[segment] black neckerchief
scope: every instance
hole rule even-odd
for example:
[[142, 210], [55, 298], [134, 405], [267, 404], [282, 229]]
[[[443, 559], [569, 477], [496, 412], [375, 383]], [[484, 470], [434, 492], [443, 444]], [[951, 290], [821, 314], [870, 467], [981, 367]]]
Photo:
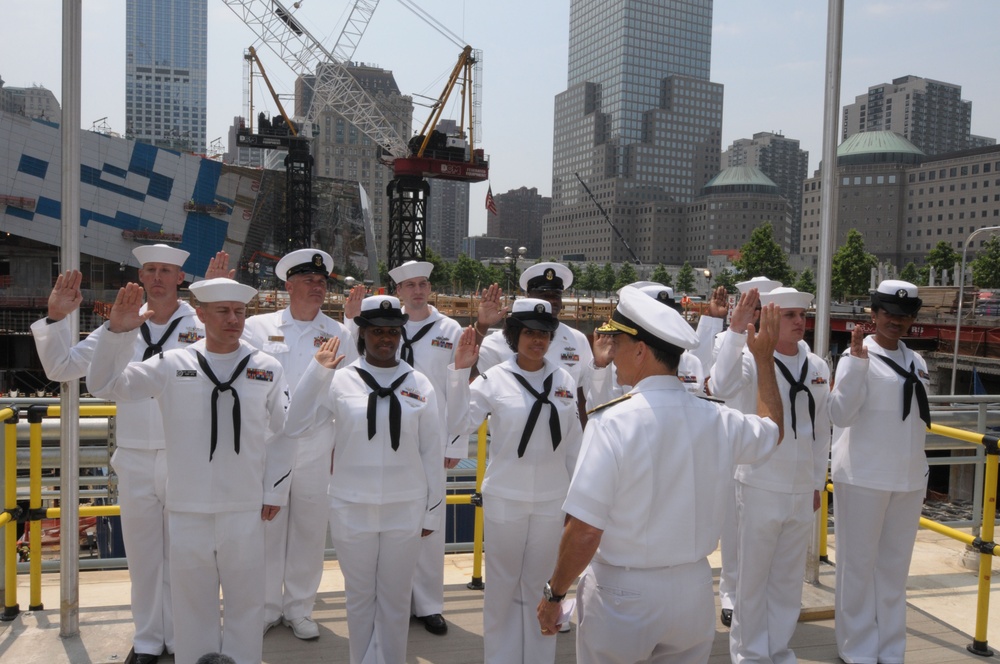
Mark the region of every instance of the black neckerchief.
[[928, 399], [925, 387], [916, 374], [914, 361], [910, 361], [909, 372], [894, 361], [886, 356], [869, 351], [869, 354], [879, 358], [904, 380], [903, 389], [903, 411], [902, 420], [905, 421], [910, 413], [913, 394], [915, 389], [920, 417], [929, 428], [931, 421]]
[[376, 432], [376, 410], [378, 398], [390, 396], [390, 436], [391, 446], [394, 451], [398, 449], [401, 429], [401, 405], [395, 391], [409, 375], [410, 371], [405, 373], [397, 379], [388, 387], [382, 387], [370, 373], [359, 367], [354, 367], [365, 384], [373, 391], [369, 394], [367, 408], [368, 440], [372, 439]]
[[151, 342], [150, 330], [147, 322], [143, 322], [140, 327], [140, 331], [143, 339], [147, 346], [144, 351], [142, 359], [145, 360], [158, 353], [162, 360], [163, 350], [163, 345], [169, 338], [181, 321], [183, 317], [178, 317], [171, 321], [161, 339], [155, 343]]
[[234, 438], [234, 449], [236, 454], [240, 454], [240, 438], [241, 424], [240, 402], [238, 392], [232, 387], [232, 383], [239, 377], [248, 363], [251, 355], [245, 356], [239, 363], [227, 382], [221, 383], [213, 373], [205, 357], [199, 352], [195, 351], [199, 364], [206, 375], [215, 386], [211, 396], [211, 425], [210, 462], [217, 446], [218, 434], [218, 400], [221, 393], [225, 391], [231, 391], [234, 399], [232, 411]]
[[548, 399], [552, 384], [554, 374], [550, 374], [543, 380], [543, 391], [540, 393], [533, 389], [523, 376], [515, 372], [511, 372], [515, 379], [536, 399], [530, 410], [518, 447], [518, 458], [522, 457], [540, 414], [541, 409], [544, 404], [550, 405], [549, 427], [554, 451], [561, 442], [561, 430], [559, 420], [559, 416], [554, 404]]
[[419, 329], [412, 339], [408, 338], [404, 325], [401, 329], [402, 339], [401, 352], [401, 359], [414, 367], [413, 344], [421, 340], [430, 330], [436, 322], [436, 320], [428, 323]]
[[805, 392], [808, 398], [808, 406], [810, 418], [813, 429], [813, 440], [815, 440], [815, 399], [805, 382], [808, 374], [809, 362], [807, 357], [803, 364], [798, 381], [795, 380], [790, 370], [779, 360], [775, 357], [774, 361], [783, 376], [790, 386], [789, 393], [789, 401], [791, 412], [791, 422], [793, 433], [797, 439], [797, 432], [796, 423], [797, 417], [795, 405], [798, 391]]

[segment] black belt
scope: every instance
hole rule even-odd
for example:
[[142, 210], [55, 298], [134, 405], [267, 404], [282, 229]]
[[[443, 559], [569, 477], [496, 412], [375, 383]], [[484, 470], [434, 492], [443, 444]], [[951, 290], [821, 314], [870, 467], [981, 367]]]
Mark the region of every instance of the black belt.
[[401, 422], [401, 405], [395, 391], [403, 382], [409, 376], [410, 372], [406, 372], [396, 380], [388, 387], [381, 386], [370, 373], [358, 367], [355, 367], [361, 378], [372, 391], [369, 395], [367, 407], [368, 439], [371, 440], [376, 434], [376, 410], [378, 398], [390, 397], [389, 409], [390, 413], [390, 436], [391, 446], [394, 451], [398, 449], [400, 436]]
[[144, 351], [142, 359], [145, 360], [158, 353], [162, 358], [163, 350], [162, 346], [170, 337], [183, 318], [179, 317], [171, 321], [161, 339], [154, 344], [151, 340], [149, 325], [144, 321], [140, 327], [140, 331], [143, 339], [148, 346]]
[[532, 406], [518, 446], [518, 458], [522, 457], [541, 411], [542, 406], [546, 404], [550, 405], [549, 427], [554, 451], [561, 441], [561, 430], [559, 420], [559, 415], [554, 405], [548, 399], [552, 384], [554, 374], [549, 374], [544, 380], [542, 394], [533, 389], [522, 375], [512, 372], [514, 377], [536, 400]]
[[199, 364], [211, 382], [215, 385], [211, 397], [211, 425], [210, 462], [217, 446], [218, 434], [218, 400], [221, 393], [225, 391], [232, 391], [234, 401], [232, 411], [234, 438], [234, 449], [236, 454], [240, 454], [240, 424], [241, 420], [239, 395], [232, 384], [242, 373], [249, 361], [251, 355], [245, 356], [239, 363], [227, 382], [223, 383], [219, 381], [212, 371], [205, 357], [199, 352], [195, 351]]

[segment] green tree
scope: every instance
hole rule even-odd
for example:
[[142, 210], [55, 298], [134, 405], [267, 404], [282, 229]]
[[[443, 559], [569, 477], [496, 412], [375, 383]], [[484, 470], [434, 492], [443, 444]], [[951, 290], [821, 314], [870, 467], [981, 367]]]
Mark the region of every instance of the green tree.
[[387, 263], [381, 260], [377, 264], [378, 273], [379, 279], [379, 283], [383, 288], [387, 287], [390, 282], [390, 276], [389, 278]]
[[865, 251], [863, 235], [854, 228], [848, 231], [845, 244], [835, 253], [832, 259], [831, 287], [833, 296], [841, 300], [846, 296], [861, 295], [868, 292], [871, 278], [871, 269], [877, 266], [877, 257]]
[[591, 294], [595, 291], [600, 289], [600, 270], [595, 263], [588, 263], [583, 271], [580, 282], [577, 286], [579, 290], [583, 290]]
[[913, 261], [910, 261], [905, 265], [900, 273], [899, 278], [904, 281], [912, 283], [916, 285], [926, 285], [924, 284], [920, 284], [920, 276], [918, 270]]
[[425, 260], [433, 264], [433, 269], [429, 279], [431, 283], [432, 287], [436, 291], [446, 290], [450, 287], [451, 281], [451, 265], [447, 262], [438, 254], [428, 247], [425, 253]]
[[752, 233], [749, 240], [740, 250], [740, 258], [733, 262], [738, 276], [743, 280], [752, 278], [756, 276], [765, 276], [770, 279], [788, 283], [794, 280], [794, 274], [787, 261], [787, 254], [773, 238], [773, 229], [770, 222], [765, 222], [756, 228]]
[[690, 263], [686, 261], [678, 272], [675, 290], [675, 293], [682, 295], [689, 292], [693, 292], [695, 281], [694, 271]]
[[658, 264], [650, 276], [650, 280], [661, 284], [668, 287], [671, 287], [673, 283], [672, 277], [663, 264]]
[[735, 294], [738, 290], [736, 286], [736, 277], [735, 273], [727, 268], [723, 268], [716, 276], [713, 286], [715, 288], [723, 285], [729, 293]]
[[572, 289], [577, 290], [581, 288], [579, 282], [582, 276], [582, 269], [577, 265], [572, 262], [568, 262], [566, 265], [571, 272], [573, 276], [573, 282]]
[[980, 288], [988, 288], [993, 289], [1000, 288], [1000, 237], [994, 235], [982, 245], [971, 265], [974, 285]]
[[951, 247], [949, 243], [945, 241], [939, 241], [936, 246], [927, 253], [925, 257], [925, 265], [919, 270], [924, 284], [929, 283], [929, 279], [930, 267], [934, 267], [937, 282], [940, 283], [942, 272], [947, 269], [949, 276], [954, 272], [956, 264], [960, 264], [961, 259], [961, 255]]
[[619, 289], [624, 286], [637, 281], [637, 275], [632, 264], [628, 262], [624, 262], [618, 272], [614, 285], [615, 290]]
[[803, 292], [808, 292], [815, 295], [817, 286], [815, 280], [814, 275], [811, 269], [807, 267], [802, 272], [795, 283], [796, 290]]
[[453, 281], [457, 287], [456, 292], [461, 293], [471, 290], [475, 288], [480, 279], [482, 265], [477, 261], [462, 253], [457, 261], [452, 267], [451, 276]]
[[610, 296], [610, 292], [614, 287], [616, 277], [614, 269], [611, 263], [609, 261], [601, 268], [599, 273], [598, 290], [604, 291], [606, 297]]

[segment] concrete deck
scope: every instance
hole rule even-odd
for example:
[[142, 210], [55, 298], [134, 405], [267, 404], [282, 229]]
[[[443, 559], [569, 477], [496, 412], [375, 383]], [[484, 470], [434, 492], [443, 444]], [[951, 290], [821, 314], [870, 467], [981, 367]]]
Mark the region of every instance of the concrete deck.
[[[59, 576], [47, 574], [43, 579], [43, 611], [23, 612], [13, 621], [0, 623], [0, 660], [5, 664], [65, 663], [76, 664], [122, 664], [129, 650], [132, 632], [129, 605], [129, 579], [126, 571], [80, 572], [80, 635], [66, 640], [59, 637]], [[975, 629], [977, 574], [963, 566], [963, 546], [936, 533], [921, 530], [911, 566], [908, 597], [908, 621], [907, 662], [972, 662], [981, 659], [966, 651]], [[410, 626], [407, 664], [474, 664], [482, 661], [482, 593], [465, 588], [472, 574], [471, 554], [448, 555], [445, 565], [445, 615], [451, 629], [446, 637], [430, 636], [416, 620]], [[342, 579], [337, 561], [327, 563], [314, 614], [322, 634], [317, 642], [299, 642], [286, 627], [275, 627], [264, 639], [264, 663], [273, 664], [348, 663], [347, 636]], [[838, 662], [832, 618], [800, 622], [792, 644], [801, 663]], [[832, 611], [833, 566], [822, 566], [819, 587], [806, 586], [803, 609], [814, 618], [827, 615]], [[987, 642], [1000, 643], [1000, 588], [993, 581]], [[719, 622], [710, 662], [716, 664], [728, 663], [728, 631]], [[558, 635], [557, 663], [575, 662], [573, 632]], [[18, 597], [21, 607], [28, 604], [28, 578], [19, 578]], [[717, 553], [710, 561], [718, 569]], [[835, 560], [835, 547], [831, 545], [830, 558]], [[162, 657], [160, 661], [169, 664], [173, 657]], [[994, 569], [1000, 568], [1000, 561], [994, 560]]]

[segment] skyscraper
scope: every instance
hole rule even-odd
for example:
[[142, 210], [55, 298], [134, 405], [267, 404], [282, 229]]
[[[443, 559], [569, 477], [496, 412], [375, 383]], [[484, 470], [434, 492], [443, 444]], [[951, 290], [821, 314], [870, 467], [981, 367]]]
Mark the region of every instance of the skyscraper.
[[[448, 260], [457, 260], [462, 248], [462, 240], [468, 235], [469, 223], [469, 183], [432, 178], [428, 180], [430, 191], [428, 201], [425, 234], [426, 247], [432, 249], [441, 257]], [[439, 121], [436, 130], [450, 136], [458, 133], [457, 121], [447, 119]]]
[[542, 255], [565, 256], [578, 260], [621, 261], [630, 256], [577, 178], [579, 173], [625, 239], [653, 238], [631, 246], [643, 262], [664, 263], [683, 261], [685, 230], [676, 220], [677, 204], [689, 202], [706, 182], [720, 171], [723, 86], [710, 81], [712, 0], [575, 0], [571, 3], [567, 90], [556, 96], [553, 159], [552, 210], [543, 229]]
[[126, 135], [130, 138], [164, 147], [201, 153], [206, 152], [207, 82], [207, 0], [126, 0]]
[[867, 94], [856, 96], [855, 103], [843, 107], [842, 139], [846, 139], [860, 132], [871, 131], [892, 131], [904, 137], [929, 156], [995, 144], [996, 139], [971, 135], [972, 102], [961, 99], [961, 86], [909, 75], [893, 79], [892, 83], [883, 83], [869, 87]]
[[536, 187], [529, 188], [523, 187], [496, 195], [497, 215], [489, 215], [487, 222], [487, 236], [513, 238], [516, 246], [523, 246], [527, 249], [526, 258], [541, 258], [542, 220], [551, 210], [551, 198], [539, 195]]

